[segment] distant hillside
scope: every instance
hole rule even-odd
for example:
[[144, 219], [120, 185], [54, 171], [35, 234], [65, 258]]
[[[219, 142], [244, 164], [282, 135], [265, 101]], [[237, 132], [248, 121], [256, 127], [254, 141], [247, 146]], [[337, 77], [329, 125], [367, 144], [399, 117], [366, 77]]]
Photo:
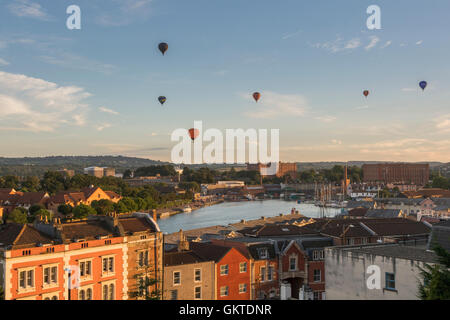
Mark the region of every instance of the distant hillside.
[[[353, 166], [362, 167], [363, 164], [368, 164], [387, 163], [391, 163], [394, 161], [351, 161], [347, 162], [297, 162], [297, 167], [299, 171], [304, 171], [312, 169], [316, 170], [323, 169], [330, 169], [336, 165], [344, 166], [348, 163], [348, 166]], [[430, 165], [430, 169], [438, 168], [444, 165], [443, 163], [439, 162], [416, 162], [419, 163], [427, 163]]]
[[112, 167], [116, 169], [116, 172], [122, 172], [127, 169], [135, 169], [141, 167], [156, 165], [168, 164], [169, 163], [154, 160], [130, 157], [116, 156], [54, 156], [50, 157], [35, 157], [13, 158], [8, 158], [0, 157], [0, 175], [15, 175], [22, 176], [35, 175], [40, 176], [49, 170], [56, 170], [64, 168], [75, 170], [76, 172], [81, 173], [85, 167], [93, 166], [106, 167]]

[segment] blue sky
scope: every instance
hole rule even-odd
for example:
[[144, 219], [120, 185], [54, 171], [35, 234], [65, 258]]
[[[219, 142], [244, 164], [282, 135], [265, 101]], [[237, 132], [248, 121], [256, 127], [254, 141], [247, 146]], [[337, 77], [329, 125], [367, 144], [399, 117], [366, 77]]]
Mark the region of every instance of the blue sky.
[[[450, 78], [450, 38], [446, 35], [450, 29], [450, 4], [447, 0], [423, 1], [385, 1], [213, 0], [70, 0], [5, 0], [0, 3], [0, 146], [2, 156], [88, 155], [120, 154], [170, 161], [170, 133], [177, 128], [191, 128], [195, 120], [202, 120], [204, 128], [280, 128], [280, 158], [286, 161], [383, 160], [406, 161], [450, 161]], [[81, 30], [68, 30], [66, 8], [72, 4], [79, 5], [82, 17]], [[367, 30], [367, 7], [373, 3], [381, 7], [381, 30]], [[156, 48], [160, 41], [169, 42], [169, 50], [164, 58]], [[257, 104], [250, 99], [253, 91], [262, 92], [262, 99]], [[429, 85], [424, 93], [418, 86], [420, 80], [427, 80]], [[162, 94], [168, 98], [163, 108], [156, 98]], [[367, 100], [361, 93], [366, 89], [371, 92]]]

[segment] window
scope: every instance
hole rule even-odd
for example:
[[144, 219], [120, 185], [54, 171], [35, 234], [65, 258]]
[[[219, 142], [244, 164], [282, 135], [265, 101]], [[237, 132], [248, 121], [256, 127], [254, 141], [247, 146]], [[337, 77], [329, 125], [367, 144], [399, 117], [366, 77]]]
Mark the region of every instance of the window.
[[102, 292], [103, 300], [114, 300], [115, 298], [115, 284], [111, 282], [109, 283], [104, 283], [102, 286]]
[[347, 245], [354, 245], [354, 239], [352, 238], [346, 240]]
[[220, 295], [221, 297], [228, 296], [228, 286], [224, 286], [220, 288]]
[[110, 284], [109, 287], [109, 297], [110, 299], [108, 300], [114, 300], [115, 294], [115, 286], [114, 284]]
[[320, 258], [320, 251], [316, 250], [314, 250], [313, 253], [313, 260], [319, 260]]
[[23, 270], [19, 270], [19, 291], [24, 290], [29, 290], [34, 288], [34, 269], [21, 269]]
[[259, 251], [260, 259], [267, 259], [268, 257], [268, 252], [267, 248], [261, 248]]
[[91, 271], [93, 269], [91, 268], [92, 264], [92, 261], [90, 260], [84, 260], [86, 261], [81, 261], [79, 262], [80, 276], [81, 277], [85, 278], [93, 276]]
[[139, 254], [139, 259], [138, 263], [139, 267], [149, 266], [148, 265], [148, 261], [149, 254], [148, 250], [144, 250], [146, 251], [140, 251]]
[[320, 292], [314, 292], [313, 295], [313, 299], [316, 300], [320, 300]]
[[221, 265], [220, 268], [220, 274], [221, 276], [226, 275], [228, 275], [228, 265]]
[[181, 273], [179, 272], [174, 272], [173, 275], [173, 283], [174, 285], [178, 285], [181, 284]]
[[395, 290], [395, 274], [393, 273], [386, 273], [385, 275], [386, 281], [386, 285], [385, 283], [386, 289], [392, 290]]
[[102, 268], [103, 274], [113, 274], [114, 272], [114, 257], [104, 257], [102, 258], [102, 262], [103, 270]]
[[319, 269], [315, 269], [313, 272], [313, 278], [314, 282], [320, 282], [321, 280], [321, 270]]
[[297, 257], [291, 257], [289, 260], [289, 270], [291, 271], [295, 271], [297, 268]]
[[201, 269], [195, 269], [194, 272], [194, 278], [195, 282], [201, 282]]
[[47, 286], [57, 285], [58, 267], [56, 266], [45, 266], [43, 269], [43, 285], [49, 287]]
[[177, 300], [177, 290], [171, 290], [171, 300]]
[[247, 263], [245, 262], [241, 263], [240, 264], [240, 273], [244, 273], [247, 272]]
[[56, 293], [49, 293], [47, 294], [43, 294], [42, 296], [42, 300], [58, 300], [58, 294]]
[[273, 266], [269, 266], [268, 271], [267, 279], [268, 281], [272, 281], [273, 280], [273, 276], [274, 268]]
[[367, 244], [368, 242], [368, 238], [364, 237], [366, 238], [362, 238], [362, 242], [363, 244]]
[[260, 270], [260, 276], [261, 282], [265, 282], [266, 269], [265, 267], [261, 267]]
[[199, 286], [195, 287], [194, 291], [195, 295], [195, 299], [201, 299], [201, 288], [202, 287]]
[[248, 292], [247, 291], [247, 284], [243, 283], [244, 284], [239, 284], [239, 292], [240, 294]]

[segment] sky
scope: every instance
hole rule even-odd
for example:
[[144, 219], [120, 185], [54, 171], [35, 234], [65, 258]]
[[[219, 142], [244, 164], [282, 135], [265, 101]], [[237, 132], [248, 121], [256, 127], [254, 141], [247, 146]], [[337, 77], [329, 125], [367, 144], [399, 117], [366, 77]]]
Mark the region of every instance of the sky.
[[[0, 8], [0, 156], [9, 157], [67, 155], [122, 155], [170, 161], [174, 144], [169, 135], [177, 128], [191, 128], [195, 121], [203, 121], [203, 129], [280, 129], [280, 160], [285, 161], [450, 161], [450, 38], [449, 1], [383, 0], [302, 1], [294, 0], [38, 0], [1, 0]], [[66, 27], [67, 7], [74, 4], [81, 8], [81, 30], [70, 30]], [[368, 7], [375, 4], [381, 8], [381, 30], [369, 30], [366, 25]], [[169, 43], [169, 51], [163, 56], [158, 50], [158, 42]], [[251, 95], [257, 90], [262, 98], [256, 104]], [[423, 92], [417, 84], [424, 79], [429, 83]], [[166, 95], [167, 101], [162, 107], [156, 99]], [[367, 98], [362, 94], [365, 89], [371, 92]]]

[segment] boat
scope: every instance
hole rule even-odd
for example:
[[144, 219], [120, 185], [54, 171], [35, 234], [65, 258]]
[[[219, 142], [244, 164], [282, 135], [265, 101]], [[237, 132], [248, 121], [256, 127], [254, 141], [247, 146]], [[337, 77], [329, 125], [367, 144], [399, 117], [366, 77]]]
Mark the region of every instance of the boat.
[[183, 212], [185, 213], [189, 213], [192, 212], [192, 208], [190, 206], [186, 206], [183, 208]]

